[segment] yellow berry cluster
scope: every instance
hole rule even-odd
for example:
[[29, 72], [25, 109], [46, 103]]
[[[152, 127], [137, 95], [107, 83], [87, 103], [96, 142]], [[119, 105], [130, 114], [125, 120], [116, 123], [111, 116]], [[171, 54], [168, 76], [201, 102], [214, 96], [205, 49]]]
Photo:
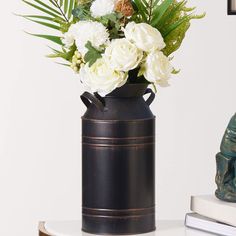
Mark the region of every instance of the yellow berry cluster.
[[80, 68], [85, 64], [82, 57], [81, 53], [80, 53], [77, 51], [75, 51], [74, 56], [72, 58], [71, 68], [76, 72], [79, 72]]

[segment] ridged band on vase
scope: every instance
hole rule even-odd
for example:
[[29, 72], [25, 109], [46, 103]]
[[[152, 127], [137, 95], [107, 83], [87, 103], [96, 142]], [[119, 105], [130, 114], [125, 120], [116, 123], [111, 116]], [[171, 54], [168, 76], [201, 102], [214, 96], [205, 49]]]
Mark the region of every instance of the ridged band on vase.
[[150, 119], [132, 120], [128, 121], [104, 120], [97, 120], [82, 118], [83, 128], [83, 135], [82, 139], [83, 149], [82, 161], [83, 175], [83, 223], [82, 227], [83, 231], [96, 234], [137, 234], [150, 232], [155, 230], [155, 117]]

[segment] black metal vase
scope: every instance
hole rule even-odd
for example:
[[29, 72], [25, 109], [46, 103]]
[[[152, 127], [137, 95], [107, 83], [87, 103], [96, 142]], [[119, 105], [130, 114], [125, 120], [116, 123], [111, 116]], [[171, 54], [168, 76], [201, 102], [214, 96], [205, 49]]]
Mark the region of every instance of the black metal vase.
[[[127, 84], [103, 98], [97, 95], [93, 95], [86, 92], [80, 97], [88, 108], [82, 119], [82, 140], [83, 144], [82, 151], [82, 194], [83, 213], [82, 231], [95, 234], [137, 234], [150, 232], [155, 230], [155, 118], [149, 107], [155, 97], [154, 93], [144, 84]], [[150, 97], [145, 102], [143, 95], [150, 93]]]

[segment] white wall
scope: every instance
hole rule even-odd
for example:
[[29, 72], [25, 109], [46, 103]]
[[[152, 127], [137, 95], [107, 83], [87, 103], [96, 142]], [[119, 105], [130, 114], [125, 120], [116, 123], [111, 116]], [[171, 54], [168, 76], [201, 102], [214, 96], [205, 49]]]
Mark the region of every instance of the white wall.
[[[45, 29], [14, 16], [11, 12], [32, 12], [18, 0], [13, 0], [2, 3], [3, 8], [0, 15], [1, 24], [0, 85], [0, 220], [0, 235], [10, 236], [21, 235], [29, 236], [37, 235], [37, 224], [39, 220], [50, 219], [64, 220], [69, 219], [80, 219], [81, 195], [80, 117], [84, 113], [85, 109], [79, 98], [83, 90], [75, 75], [69, 70], [52, 62], [43, 56], [48, 53], [47, 42], [25, 35], [22, 30], [41, 33]], [[235, 59], [236, 47], [236, 16], [226, 16], [226, 1], [200, 0], [196, 1], [192, 0], [192, 4], [198, 6], [199, 11], [207, 11], [207, 16], [204, 20], [193, 22], [192, 26], [180, 51], [176, 53], [175, 64], [183, 70], [180, 75], [174, 77], [170, 88], [160, 90], [152, 109], [157, 115], [157, 215], [159, 219], [183, 219], [184, 215], [189, 209], [190, 194], [196, 194], [213, 193], [215, 189], [214, 181], [215, 169], [215, 155], [219, 150], [219, 145], [225, 128], [230, 117], [236, 110], [236, 63]]]

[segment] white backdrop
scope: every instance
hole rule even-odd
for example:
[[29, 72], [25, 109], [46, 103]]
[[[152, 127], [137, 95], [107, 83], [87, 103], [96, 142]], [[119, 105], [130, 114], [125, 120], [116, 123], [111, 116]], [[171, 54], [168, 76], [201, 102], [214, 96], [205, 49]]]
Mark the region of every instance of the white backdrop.
[[[1, 23], [0, 86], [0, 220], [0, 235], [9, 236], [23, 235], [28, 236], [37, 235], [37, 224], [39, 220], [58, 219], [56, 220], [80, 219], [81, 201], [81, 177], [80, 134], [81, 130], [80, 119], [85, 109], [79, 97], [83, 90], [76, 76], [68, 69], [54, 63], [44, 57], [50, 51], [47, 47], [47, 42], [24, 34], [23, 30], [38, 33], [43, 33], [45, 29], [15, 16], [11, 12], [22, 13], [32, 13], [32, 10], [22, 4], [20, 0], [4, 1], [0, 16]], [[181, 68], [182, 72], [173, 78], [171, 87], [159, 91], [155, 102], [151, 107], [157, 117], [157, 219], [183, 219], [185, 214], [189, 209], [190, 195], [195, 194], [213, 193], [215, 189], [214, 179], [215, 171], [215, 155], [219, 150], [220, 143], [223, 133], [230, 118], [236, 110], [236, 55], [236, 16], [226, 16], [226, 0], [219, 1], [207, 0], [192, 0], [191, 3], [198, 6], [199, 12], [207, 11], [207, 17], [201, 21], [194, 21], [181, 49], [175, 56], [175, 66]]]

